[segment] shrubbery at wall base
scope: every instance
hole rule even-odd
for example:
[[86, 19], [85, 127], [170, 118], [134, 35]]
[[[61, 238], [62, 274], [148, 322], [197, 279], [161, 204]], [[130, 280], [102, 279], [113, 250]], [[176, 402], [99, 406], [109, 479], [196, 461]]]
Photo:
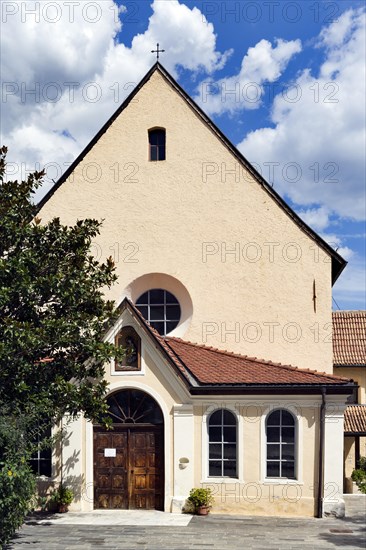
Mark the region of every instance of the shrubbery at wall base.
[[0, 463], [0, 546], [6, 544], [14, 533], [23, 523], [26, 515], [30, 508], [30, 503], [35, 493], [36, 488], [35, 483], [35, 478], [30, 468], [25, 459], [22, 459], [18, 462], [9, 459]]
[[361, 457], [358, 462], [358, 464], [359, 468], [354, 470], [353, 471], [351, 476], [353, 481], [355, 482], [357, 486], [361, 493], [366, 494], [366, 457]]

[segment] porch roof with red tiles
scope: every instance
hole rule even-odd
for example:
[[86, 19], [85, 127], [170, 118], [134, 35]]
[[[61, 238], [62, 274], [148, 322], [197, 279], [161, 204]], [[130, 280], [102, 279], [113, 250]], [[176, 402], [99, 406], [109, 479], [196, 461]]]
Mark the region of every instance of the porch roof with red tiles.
[[234, 353], [190, 342], [174, 337], [161, 336], [147, 321], [131, 301], [125, 298], [119, 307], [121, 312], [126, 307], [136, 317], [144, 327], [146, 331], [155, 342], [189, 387], [191, 392], [200, 393], [200, 389], [219, 389], [232, 388], [233, 392], [241, 393], [246, 388], [250, 391], [256, 391], [260, 393], [266, 390], [272, 393], [281, 390], [292, 393], [297, 388], [304, 388], [296, 393], [305, 393], [305, 388], [313, 388], [317, 393], [321, 387], [325, 386], [337, 393], [351, 394], [354, 386], [353, 380], [308, 369], [302, 369], [289, 365], [285, 365]]
[[225, 384], [236, 385], [287, 385], [342, 384], [349, 383], [348, 379], [324, 373], [320, 373], [309, 369], [301, 369], [291, 366], [241, 355], [185, 341], [178, 338], [170, 337], [163, 338], [159, 336], [158, 338], [179, 369], [183, 366], [189, 371], [200, 384], [219, 385]]

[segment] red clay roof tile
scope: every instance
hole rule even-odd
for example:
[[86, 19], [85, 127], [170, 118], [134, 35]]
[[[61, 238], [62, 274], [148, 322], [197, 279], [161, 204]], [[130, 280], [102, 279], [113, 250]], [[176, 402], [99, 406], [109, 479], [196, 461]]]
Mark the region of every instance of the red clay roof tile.
[[163, 337], [148, 323], [130, 300], [126, 299], [123, 303], [129, 306], [145, 326], [147, 330], [163, 349], [170, 359], [188, 382], [194, 381], [196, 385], [267, 385], [305, 385], [310, 386], [328, 384], [344, 385], [352, 381], [348, 379], [308, 369], [301, 369], [291, 366], [246, 356], [186, 341], [173, 337]]
[[337, 311], [333, 313], [333, 349], [334, 365], [339, 366], [353, 365], [358, 366], [366, 366], [366, 311]]
[[182, 362], [199, 383], [212, 385], [217, 384], [267, 384], [271, 385], [286, 384], [334, 384], [347, 383], [348, 379], [324, 373], [320, 373], [309, 369], [301, 369], [288, 365], [279, 364], [229, 352], [185, 341], [172, 337], [159, 337], [160, 341], [175, 362], [178, 368], [182, 369]]
[[349, 433], [362, 434], [366, 434], [366, 405], [352, 405], [347, 407], [345, 411], [344, 418], [344, 432]]

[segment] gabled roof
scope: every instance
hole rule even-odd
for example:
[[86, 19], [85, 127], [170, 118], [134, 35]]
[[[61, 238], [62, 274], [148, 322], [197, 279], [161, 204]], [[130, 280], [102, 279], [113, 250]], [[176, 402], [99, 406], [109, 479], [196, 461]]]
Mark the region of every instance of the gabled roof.
[[366, 366], [366, 311], [358, 311], [336, 311], [332, 313], [333, 323], [333, 360], [334, 366]]
[[352, 405], [347, 407], [344, 414], [344, 431], [346, 435], [357, 435], [366, 436], [366, 405]]
[[181, 87], [162, 65], [157, 61], [140, 82], [105, 124], [76, 159], [44, 197], [38, 205], [38, 212], [55, 192], [67, 179], [77, 166], [100, 138], [108, 129], [114, 121], [129, 104], [134, 97], [150, 78], [155, 71], [158, 71], [163, 77], [190, 106], [216, 136], [231, 152], [242, 165], [251, 173], [254, 178], [272, 198], [300, 228], [326, 252], [329, 254], [332, 260], [332, 281], [335, 282], [347, 264], [345, 260], [301, 219], [280, 196], [266, 181], [263, 177], [235, 147], [229, 140], [204, 112]]
[[[140, 312], [128, 298], [125, 298], [117, 308], [116, 312], [119, 317], [127, 309], [136, 320], [137, 320], [147, 336], [172, 366], [176, 373], [188, 388], [192, 381], [189, 373], [182, 364], [177, 365], [176, 361], [173, 361], [169, 350], [168, 350], [164, 340], [155, 329], [153, 329]], [[106, 334], [108, 333], [116, 319], [114, 318], [106, 327]]]
[[160, 351], [184, 381], [189, 390], [193, 394], [208, 393], [231, 393], [235, 394], [252, 393], [285, 393], [289, 394], [312, 393], [318, 393], [326, 386], [328, 393], [338, 393], [351, 394], [354, 387], [353, 381], [333, 375], [276, 363], [233, 353], [185, 341], [181, 339], [172, 337], [163, 337], [154, 329], [149, 324], [131, 302], [126, 297], [119, 308], [119, 312], [128, 309], [140, 322], [147, 334], [153, 341]]

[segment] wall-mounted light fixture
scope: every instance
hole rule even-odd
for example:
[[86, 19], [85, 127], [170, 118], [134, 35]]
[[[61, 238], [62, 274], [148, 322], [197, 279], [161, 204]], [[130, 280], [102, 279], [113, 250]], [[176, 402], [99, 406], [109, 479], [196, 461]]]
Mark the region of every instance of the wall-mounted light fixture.
[[179, 468], [181, 469], [185, 469], [189, 463], [189, 459], [187, 457], [183, 457], [179, 459]]

